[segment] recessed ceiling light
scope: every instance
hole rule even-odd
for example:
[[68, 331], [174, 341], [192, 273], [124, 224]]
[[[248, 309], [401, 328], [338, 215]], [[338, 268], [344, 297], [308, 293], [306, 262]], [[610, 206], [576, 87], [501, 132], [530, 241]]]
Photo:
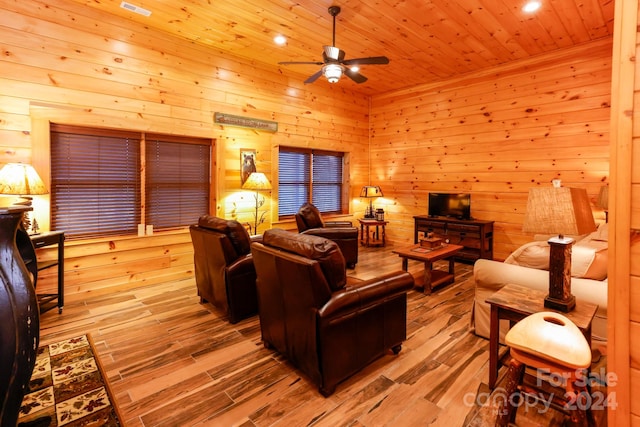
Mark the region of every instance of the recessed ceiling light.
[[281, 35], [276, 35], [274, 38], [274, 42], [279, 45], [283, 45], [286, 44], [287, 40], [285, 36]]
[[524, 5], [523, 9], [522, 10], [527, 13], [532, 13], [538, 10], [541, 6], [541, 2], [539, 1], [533, 0], [535, 1], [530, 1]]

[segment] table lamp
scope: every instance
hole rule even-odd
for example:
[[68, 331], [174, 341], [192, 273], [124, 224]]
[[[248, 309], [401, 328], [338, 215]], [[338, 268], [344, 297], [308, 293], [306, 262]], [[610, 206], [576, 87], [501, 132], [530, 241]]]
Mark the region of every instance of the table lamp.
[[382, 197], [383, 193], [379, 186], [363, 186], [360, 195], [360, 197], [364, 198], [368, 198], [370, 202], [368, 208], [366, 209], [364, 218], [375, 218], [375, 216], [372, 204], [372, 199], [378, 197]]
[[[0, 194], [13, 195], [19, 196], [25, 200], [16, 204], [26, 206], [32, 206], [32, 195], [41, 195], [49, 193], [46, 186], [32, 165], [20, 163], [7, 163], [0, 171]], [[38, 228], [37, 221], [34, 219], [32, 224], [27, 211], [23, 215], [22, 225], [27, 232], [34, 234], [38, 232]]]
[[267, 211], [262, 212], [259, 216], [259, 208], [263, 206], [265, 202], [264, 196], [260, 201], [259, 195], [259, 191], [264, 190], [271, 190], [272, 188], [270, 183], [264, 173], [252, 172], [242, 186], [242, 189], [249, 190], [255, 190], [255, 209], [254, 218], [253, 235], [257, 234], [258, 225], [263, 223]]
[[608, 205], [609, 191], [609, 187], [610, 186], [606, 185], [601, 187], [599, 193], [597, 201], [597, 205], [603, 209], [605, 213], [605, 220], [608, 224]]
[[546, 297], [544, 303], [545, 307], [565, 312], [571, 311], [575, 306], [575, 298], [571, 293], [571, 259], [572, 245], [576, 242], [571, 238], [564, 235], [580, 235], [595, 231], [596, 227], [586, 190], [575, 188], [562, 187], [557, 183], [552, 187], [533, 188], [529, 191], [523, 231], [545, 234], [559, 234], [548, 240], [550, 248], [549, 273], [549, 293]]

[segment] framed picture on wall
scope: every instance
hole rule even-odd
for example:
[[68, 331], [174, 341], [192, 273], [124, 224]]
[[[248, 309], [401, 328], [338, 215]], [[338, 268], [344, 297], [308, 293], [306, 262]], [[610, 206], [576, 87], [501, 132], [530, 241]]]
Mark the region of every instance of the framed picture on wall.
[[248, 177], [252, 172], [256, 172], [256, 150], [250, 149], [240, 149], [241, 178], [241, 185], [243, 185]]

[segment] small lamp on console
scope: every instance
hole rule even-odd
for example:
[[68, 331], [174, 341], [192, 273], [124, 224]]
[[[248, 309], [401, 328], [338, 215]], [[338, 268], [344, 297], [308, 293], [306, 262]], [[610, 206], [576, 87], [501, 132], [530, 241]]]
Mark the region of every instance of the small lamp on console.
[[[20, 163], [7, 163], [0, 171], [0, 194], [13, 195], [19, 196], [25, 200], [16, 204], [26, 206], [32, 206], [32, 195], [39, 195], [48, 194], [48, 191], [44, 183], [32, 165]], [[33, 234], [38, 232], [38, 228], [37, 221], [34, 219], [32, 224], [27, 211], [23, 215], [22, 227], [28, 232]]]
[[254, 218], [253, 235], [257, 234], [258, 226], [262, 223], [267, 212], [265, 211], [259, 216], [259, 208], [263, 206], [265, 202], [264, 196], [260, 201], [259, 195], [259, 191], [272, 189], [271, 185], [264, 173], [256, 172], [252, 172], [242, 186], [242, 189], [255, 191], [255, 209]]
[[564, 235], [580, 235], [595, 231], [596, 227], [588, 196], [585, 189], [561, 187], [558, 182], [552, 187], [533, 188], [529, 190], [526, 213], [523, 227], [523, 231], [544, 234], [559, 234], [547, 240], [550, 246], [549, 275], [549, 293], [546, 297], [544, 303], [545, 307], [565, 312], [571, 311], [575, 306], [575, 298], [571, 293], [571, 259], [572, 245], [576, 242], [571, 238]]
[[366, 209], [364, 218], [375, 218], [375, 215], [372, 204], [372, 199], [378, 197], [383, 197], [383, 192], [379, 186], [363, 186], [360, 195], [361, 198], [369, 198], [369, 207]]

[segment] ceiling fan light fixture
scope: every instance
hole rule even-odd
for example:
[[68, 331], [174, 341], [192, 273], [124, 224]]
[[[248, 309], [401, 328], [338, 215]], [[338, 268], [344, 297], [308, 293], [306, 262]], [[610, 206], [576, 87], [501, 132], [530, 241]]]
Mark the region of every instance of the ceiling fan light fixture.
[[330, 83], [335, 83], [339, 81], [343, 73], [343, 67], [339, 64], [334, 63], [330, 63], [323, 66], [322, 70], [325, 77]]

